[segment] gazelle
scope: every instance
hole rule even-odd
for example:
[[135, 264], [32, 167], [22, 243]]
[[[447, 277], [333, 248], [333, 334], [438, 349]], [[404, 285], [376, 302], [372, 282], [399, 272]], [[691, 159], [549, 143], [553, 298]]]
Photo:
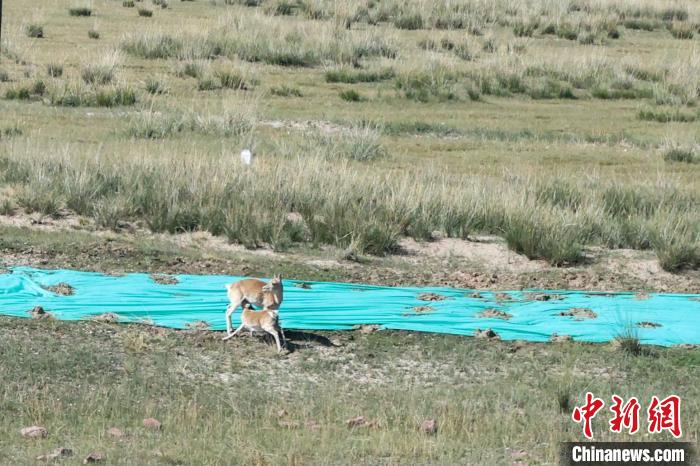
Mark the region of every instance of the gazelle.
[[243, 309], [246, 303], [257, 306], [263, 307], [265, 310], [274, 311], [278, 310], [282, 303], [283, 299], [283, 288], [281, 275], [276, 274], [268, 283], [257, 279], [244, 279], [232, 284], [226, 285], [228, 297], [230, 301], [226, 314], [227, 336], [223, 339], [227, 339], [232, 336], [233, 328], [231, 318], [232, 315], [240, 305]]
[[[224, 340], [231, 338], [245, 328], [251, 331], [263, 331], [273, 336], [276, 343], [278, 352], [282, 351], [282, 344], [287, 345], [284, 334], [279, 324], [279, 316], [277, 311], [266, 308], [260, 311], [255, 311], [252, 307], [250, 303], [246, 302], [243, 305], [243, 310], [241, 316], [241, 325], [232, 333], [226, 336]], [[280, 336], [283, 343], [280, 343]]]

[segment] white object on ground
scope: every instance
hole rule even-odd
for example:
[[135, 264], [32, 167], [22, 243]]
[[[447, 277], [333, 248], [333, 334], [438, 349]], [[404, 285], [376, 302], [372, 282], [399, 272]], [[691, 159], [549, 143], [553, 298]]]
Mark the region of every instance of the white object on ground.
[[243, 164], [247, 165], [251, 165], [252, 163], [252, 159], [253, 157], [251, 151], [247, 149], [244, 149], [241, 153], [241, 160]]

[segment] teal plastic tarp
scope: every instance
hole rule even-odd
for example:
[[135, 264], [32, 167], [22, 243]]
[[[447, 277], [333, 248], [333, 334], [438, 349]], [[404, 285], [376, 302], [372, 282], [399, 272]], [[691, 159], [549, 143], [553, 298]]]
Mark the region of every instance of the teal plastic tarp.
[[[682, 294], [651, 294], [641, 298], [633, 293], [596, 293], [577, 291], [549, 291], [535, 290], [502, 292], [511, 300], [504, 300], [494, 292], [480, 292], [481, 297], [472, 297], [474, 290], [441, 288], [382, 287], [341, 283], [309, 282], [310, 288], [295, 287], [298, 282], [284, 280], [284, 301], [280, 311], [282, 326], [291, 329], [344, 330], [363, 324], [377, 324], [385, 328], [472, 336], [477, 328], [491, 328], [504, 340], [548, 341], [553, 333], [568, 335], [579, 341], [603, 342], [632, 333], [644, 343], [657, 345], [700, 344], [700, 295]], [[28, 310], [39, 305], [61, 321], [85, 319], [106, 313], [115, 313], [124, 322], [147, 322], [164, 327], [183, 328], [197, 321], [207, 322], [212, 330], [225, 330], [224, 313], [228, 302], [224, 285], [243, 277], [215, 275], [173, 275], [177, 284], [158, 284], [147, 274], [138, 273], [114, 276], [91, 272], [13, 267], [7, 274], [0, 274], [0, 314], [29, 318]], [[591, 309], [596, 315], [595, 319], [560, 316], [572, 308]], [[65, 282], [75, 289], [72, 295], [58, 295], [45, 288]], [[512, 315], [510, 319], [478, 317], [485, 309], [496, 309]], [[424, 301], [418, 298], [421, 293], [433, 293], [447, 299], [439, 301]], [[554, 299], [536, 300], [527, 293], [548, 293]], [[416, 312], [418, 306], [429, 306], [433, 309]], [[659, 325], [655, 327], [639, 327], [642, 322]], [[240, 316], [238, 311], [234, 316], [234, 325]]]

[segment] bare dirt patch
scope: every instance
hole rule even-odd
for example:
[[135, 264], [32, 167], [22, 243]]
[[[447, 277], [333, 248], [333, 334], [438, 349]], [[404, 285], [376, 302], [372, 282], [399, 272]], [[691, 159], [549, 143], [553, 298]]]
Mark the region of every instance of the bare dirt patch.
[[163, 285], [175, 285], [179, 283], [179, 281], [176, 277], [164, 274], [153, 274], [149, 276], [155, 283]]
[[542, 293], [525, 293], [524, 298], [525, 300], [534, 301], [540, 301], [561, 300], [566, 298], [561, 295], [556, 294]]
[[428, 292], [424, 292], [426, 293], [421, 293], [418, 295], [418, 299], [424, 301], [442, 301], [447, 299], [447, 297], [436, 293]]
[[30, 314], [32, 319], [50, 319], [54, 317], [41, 306], [35, 306], [34, 308], [26, 312]]
[[433, 307], [429, 306], [417, 306], [412, 308], [412, 310], [416, 313], [426, 313], [433, 312], [435, 309]]
[[96, 316], [92, 316], [90, 320], [98, 322], [109, 323], [115, 323], [119, 322], [120, 318], [117, 314], [107, 312], [109, 313], [104, 313]]
[[504, 311], [496, 309], [487, 309], [477, 314], [477, 317], [484, 318], [496, 318], [506, 320], [512, 319], [512, 315]]
[[495, 332], [490, 328], [488, 328], [484, 330], [477, 328], [474, 333], [475, 338], [491, 340], [500, 339], [500, 338], [496, 332]]
[[73, 287], [70, 284], [62, 282], [55, 285], [45, 287], [46, 290], [51, 292], [57, 294], [65, 296], [73, 295], [75, 291]]
[[593, 310], [586, 308], [572, 308], [567, 311], [563, 311], [558, 314], [560, 316], [572, 317], [576, 320], [593, 319], [597, 319], [597, 314]]
[[494, 236], [475, 236], [468, 240], [453, 238], [443, 238], [428, 242], [418, 242], [410, 238], [401, 239], [400, 247], [410, 255], [421, 257], [441, 258], [446, 257], [455, 257], [479, 264], [490, 269], [518, 272], [543, 270], [547, 265], [545, 261], [531, 260], [510, 250], [502, 239]]
[[637, 323], [637, 326], [641, 328], [658, 328], [663, 326], [659, 323], [647, 321], [642, 321]]

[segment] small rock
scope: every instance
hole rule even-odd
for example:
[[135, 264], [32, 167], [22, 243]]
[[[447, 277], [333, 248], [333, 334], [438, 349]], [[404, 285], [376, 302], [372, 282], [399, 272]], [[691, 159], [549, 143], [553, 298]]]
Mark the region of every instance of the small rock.
[[558, 343], [563, 342], [568, 342], [573, 341], [573, 338], [569, 335], [558, 335], [557, 333], [553, 333], [550, 337], [550, 341]]
[[52, 286], [45, 287], [45, 289], [53, 293], [66, 296], [73, 295], [74, 293], [74, 289], [71, 285], [67, 283], [62, 282]]
[[124, 437], [124, 433], [121, 429], [114, 427], [107, 429], [107, 434], [111, 436], [116, 438], [120, 438]]
[[446, 297], [435, 293], [429, 292], [425, 292], [418, 295], [418, 299], [424, 301], [441, 301], [447, 299]]
[[99, 462], [103, 461], [105, 457], [102, 453], [96, 452], [92, 452], [83, 460], [83, 464], [86, 464]]
[[490, 328], [488, 328], [484, 330], [477, 328], [475, 331], [474, 335], [476, 338], [487, 339], [497, 339], [499, 338], [497, 334]]
[[44, 310], [45, 309], [41, 306], [35, 306], [34, 308], [29, 311], [27, 311], [31, 316], [32, 319], [48, 319], [52, 318], [51, 314]]
[[520, 449], [512, 449], [508, 448], [507, 450], [509, 454], [509, 456], [513, 459], [520, 459], [525, 457], [528, 455], [527, 451]]
[[468, 295], [469, 298], [478, 299], [483, 299], [483, 295], [481, 293], [477, 292], [474, 292]]
[[98, 322], [111, 323], [115, 323], [119, 321], [120, 317], [116, 314], [108, 312], [109, 313], [105, 313], [95, 316], [91, 317], [91, 320]]
[[162, 425], [159, 421], [154, 418], [147, 418], [143, 420], [143, 423], [144, 427], [154, 430], [160, 430], [162, 429]]
[[642, 321], [637, 323], [637, 326], [641, 328], [658, 328], [663, 326], [659, 323], [647, 321]]
[[560, 295], [555, 294], [537, 293], [525, 293], [525, 299], [529, 300], [540, 301], [561, 300], [565, 298]]
[[166, 285], [175, 285], [179, 283], [179, 281], [176, 277], [164, 274], [153, 274], [149, 276], [153, 281], [159, 284]]
[[433, 307], [429, 306], [417, 306], [412, 308], [414, 312], [419, 313], [433, 312], [435, 310]]
[[567, 311], [563, 311], [558, 314], [560, 316], [564, 316], [573, 317], [577, 320], [588, 319], [593, 319], [597, 318], [597, 314], [593, 310], [585, 308], [572, 308]]
[[200, 320], [198, 321], [193, 322], [189, 322], [185, 325], [188, 329], [197, 331], [200, 330], [209, 330], [210, 328], [210, 324], [205, 321]]
[[648, 300], [650, 297], [648, 293], [644, 292], [639, 292], [635, 294], [635, 299], [638, 300]]
[[512, 301], [513, 299], [511, 296], [505, 293], [497, 293], [495, 296], [495, 300], [498, 301]]
[[52, 453], [37, 456], [36, 460], [51, 461], [63, 457], [69, 457], [73, 454], [72, 450], [67, 448], [60, 447], [55, 449]]
[[20, 432], [23, 437], [28, 438], [45, 438], [49, 435], [47, 429], [41, 426], [31, 426], [29, 427], [22, 428]]
[[306, 422], [305, 425], [306, 428], [313, 431], [318, 431], [321, 429], [321, 425], [319, 424], [315, 421], [311, 420]]
[[357, 417], [349, 419], [346, 421], [346, 425], [351, 428], [366, 426], [367, 422], [363, 415]]
[[370, 324], [372, 325], [356, 325], [354, 328], [358, 330], [363, 334], [368, 334], [373, 333], [381, 329], [381, 326], [374, 324]]
[[431, 435], [433, 435], [437, 433], [438, 429], [437, 421], [434, 419], [427, 419], [423, 421], [422, 422], [420, 426], [420, 430], [424, 433]]
[[280, 420], [279, 422], [278, 420], [278, 425], [283, 428], [290, 429], [297, 429], [300, 427], [300, 423], [296, 421], [286, 420]]
[[304, 289], [310, 289], [312, 288], [310, 284], [302, 282], [295, 284], [296, 289], [297, 288]]
[[496, 309], [487, 309], [477, 314], [478, 317], [483, 318], [497, 318], [507, 320], [513, 317], [512, 315], [504, 311]]

